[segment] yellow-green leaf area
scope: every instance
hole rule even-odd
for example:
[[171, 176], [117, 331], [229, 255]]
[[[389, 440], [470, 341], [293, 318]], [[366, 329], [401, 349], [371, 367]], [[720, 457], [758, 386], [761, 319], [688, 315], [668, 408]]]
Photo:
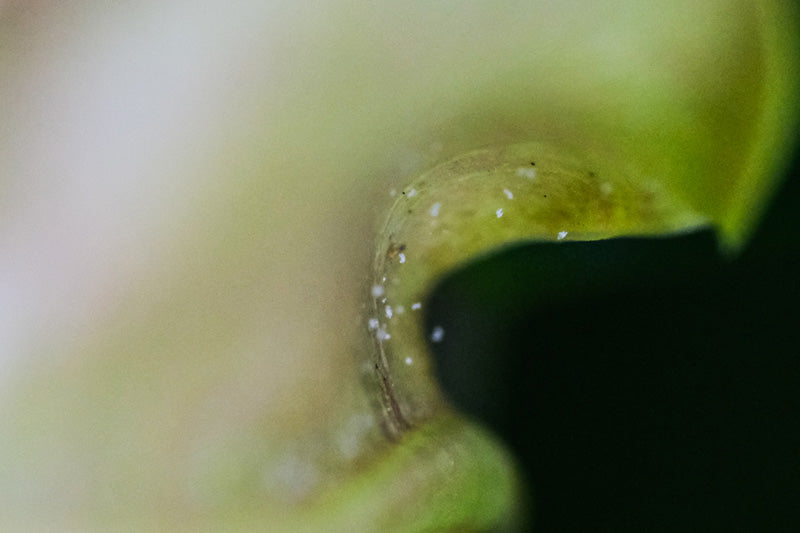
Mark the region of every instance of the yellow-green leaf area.
[[[375, 258], [375, 278], [370, 293], [370, 315], [364, 319], [373, 324], [376, 363], [391, 383], [384, 385], [387, 412], [398, 411], [402, 414], [396, 425], [420, 422], [432, 416], [441, 406], [428, 359], [421, 307], [433, 285], [449, 270], [480, 255], [523, 241], [550, 241], [593, 240], [624, 236], [668, 235], [694, 230], [709, 221], [676, 198], [656, 180], [644, 180], [626, 173], [626, 167], [609, 164], [607, 159], [587, 157], [554, 145], [527, 143], [500, 148], [478, 150], [453, 159], [423, 174], [400, 192], [380, 235]], [[390, 405], [389, 396], [394, 396], [397, 406]]]

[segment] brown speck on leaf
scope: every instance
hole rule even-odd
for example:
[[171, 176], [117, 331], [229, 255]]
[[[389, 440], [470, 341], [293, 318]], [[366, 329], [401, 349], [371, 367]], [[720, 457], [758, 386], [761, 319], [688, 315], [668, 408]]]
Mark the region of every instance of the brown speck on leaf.
[[386, 254], [387, 258], [392, 259], [396, 257], [406, 249], [406, 245], [404, 244], [391, 243], [388, 248]]

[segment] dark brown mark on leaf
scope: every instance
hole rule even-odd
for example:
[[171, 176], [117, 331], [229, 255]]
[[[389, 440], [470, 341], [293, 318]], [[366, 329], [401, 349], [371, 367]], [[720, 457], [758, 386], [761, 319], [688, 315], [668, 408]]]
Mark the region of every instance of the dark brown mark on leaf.
[[385, 256], [389, 259], [395, 258], [406, 249], [406, 244], [391, 243], [388, 248]]

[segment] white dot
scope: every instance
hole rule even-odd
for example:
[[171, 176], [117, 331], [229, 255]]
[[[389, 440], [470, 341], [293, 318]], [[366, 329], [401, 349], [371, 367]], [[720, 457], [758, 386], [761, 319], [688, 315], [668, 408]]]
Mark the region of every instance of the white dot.
[[435, 327], [434, 327], [431, 333], [431, 341], [435, 343], [441, 342], [444, 338], [444, 330], [441, 326], [437, 326]]
[[441, 203], [439, 202], [435, 202], [430, 209], [430, 215], [433, 217], [437, 217], [439, 214], [441, 207]]
[[385, 292], [383, 287], [379, 285], [373, 285], [372, 290], [371, 288], [371, 293], [374, 298], [378, 298], [382, 296]]
[[378, 328], [379, 326], [379, 322], [377, 318], [370, 318], [368, 322], [368, 325], [370, 330], [374, 330]]
[[400, 253], [398, 257], [399, 257], [399, 263], [401, 263], [401, 264], [406, 262], [406, 257], [404, 253]]
[[387, 333], [385, 327], [380, 327], [376, 332], [376, 337], [378, 341], [390, 340], [391, 336], [391, 335]]
[[407, 195], [408, 197], [412, 197], [416, 195], [417, 191], [413, 188], [412, 188]]
[[509, 199], [513, 199], [514, 197], [512, 192], [508, 189], [504, 189], [503, 191], [507, 197]]
[[393, 315], [393, 312], [391, 307], [387, 305], [385, 308], [385, 313], [387, 317], [391, 319]]
[[519, 167], [516, 172], [516, 175], [527, 178], [532, 180], [536, 178], [536, 169], [532, 168], [523, 167]]
[[568, 234], [568, 232], [566, 231], [560, 231], [557, 236], [558, 241], [559, 240], [563, 240]]
[[411, 365], [413, 361], [411, 357], [406, 357], [405, 360], [405, 364], [407, 365]]
[[496, 213], [497, 218], [501, 218], [503, 215], [503, 209], [501, 208], [497, 210]]
[[421, 303], [419, 302], [415, 302], [417, 303], [412, 304], [412, 310], [419, 310], [421, 307]]

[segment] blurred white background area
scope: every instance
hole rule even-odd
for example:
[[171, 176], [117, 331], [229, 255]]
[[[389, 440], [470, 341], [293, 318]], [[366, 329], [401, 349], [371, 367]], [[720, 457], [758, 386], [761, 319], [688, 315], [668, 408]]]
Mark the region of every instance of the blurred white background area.
[[5, 383], [27, 353], [41, 352], [41, 343], [70, 338], [75, 331], [111, 312], [116, 302], [161, 263], [182, 229], [175, 226], [207, 191], [211, 177], [203, 168], [219, 150], [220, 132], [243, 116], [247, 99], [270, 73], [270, 14], [275, 2], [239, 2], [235, 8], [224, 2], [115, 3], [83, 2], [11, 2], [2, 7], [2, 55], [0, 61], [0, 366]]
[[[354, 285], [369, 257], [350, 235], [373, 223], [373, 208], [355, 213], [346, 197], [361, 159], [340, 155], [349, 138], [316, 131], [316, 117], [337, 113], [319, 86], [309, 85], [321, 64], [296, 60], [320, 49], [304, 45], [324, 13], [282, 2], [121, 2], [11, 2], [0, 7], [0, 428], [0, 525], [67, 524], [82, 530], [91, 521], [167, 520], [187, 514], [253, 492], [238, 473], [264, 471], [258, 497], [292, 494], [295, 479], [282, 474], [281, 446], [317, 422], [338, 424], [319, 408], [336, 398], [344, 410], [359, 387], [347, 348], [357, 306]], [[336, 170], [311, 175], [320, 165], [314, 153]]]

